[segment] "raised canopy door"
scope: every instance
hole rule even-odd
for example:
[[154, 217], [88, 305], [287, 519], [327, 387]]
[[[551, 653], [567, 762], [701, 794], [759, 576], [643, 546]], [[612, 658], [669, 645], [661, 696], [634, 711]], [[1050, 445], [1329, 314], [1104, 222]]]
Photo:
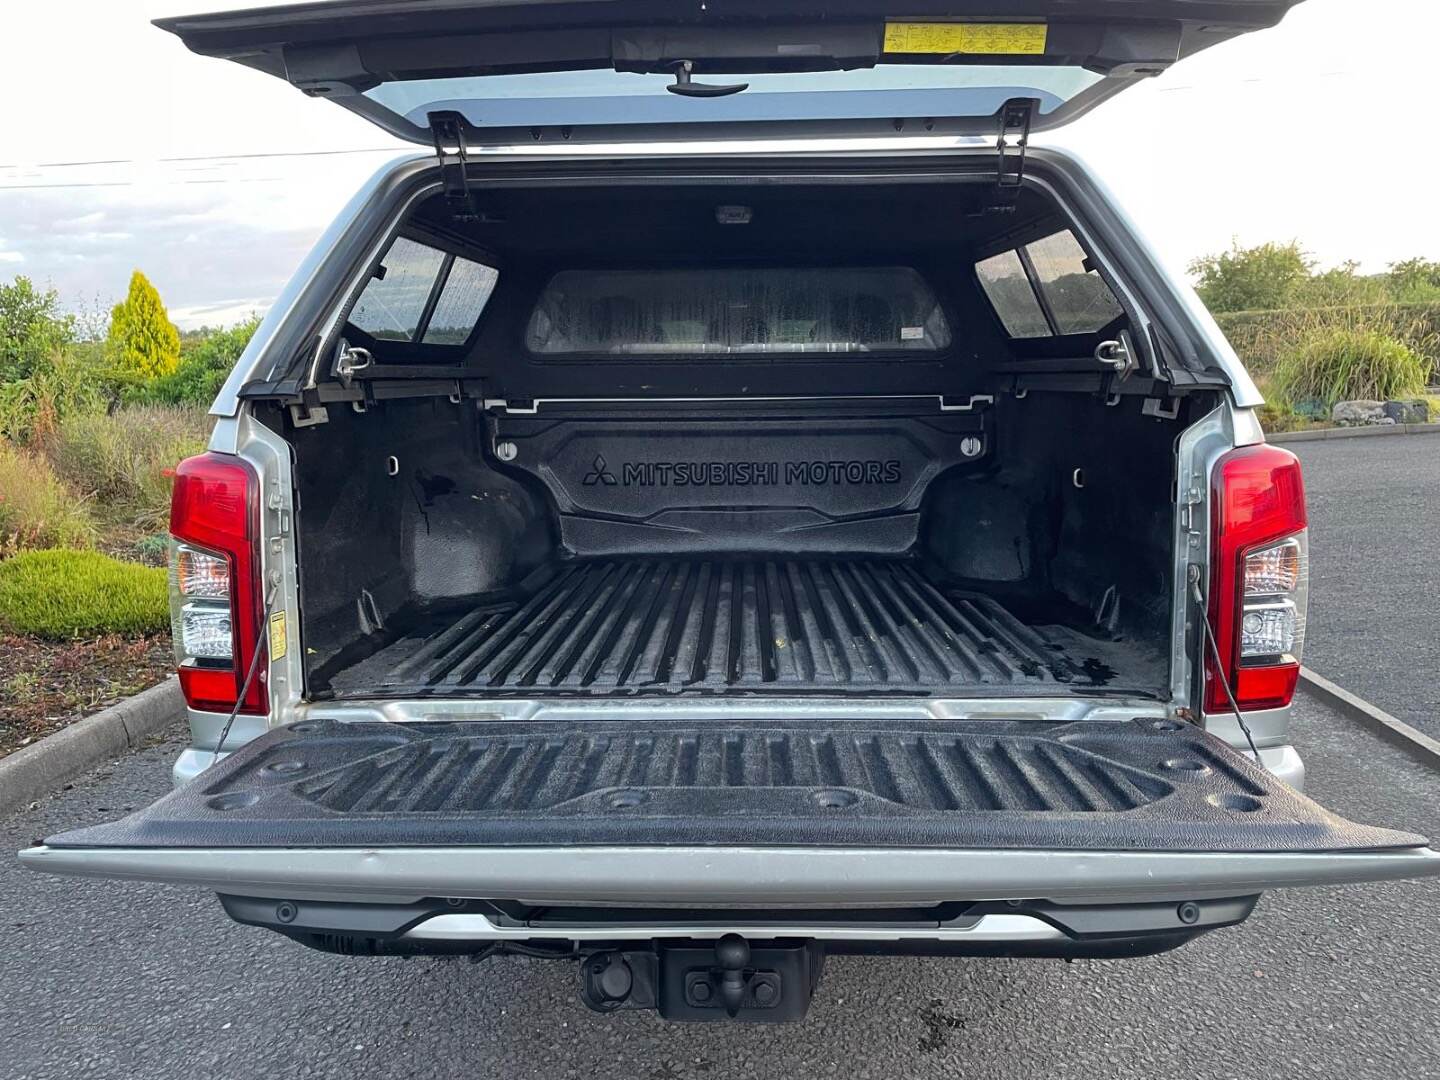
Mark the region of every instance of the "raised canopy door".
[[461, 135], [469, 145], [813, 136], [996, 135], [1009, 103], [1024, 103], [1032, 131], [1063, 125], [1123, 88], [1219, 41], [1276, 24], [1298, 0], [841, 0], [712, 0], [703, 4], [677, 4], [666, 0], [374, 0], [277, 7], [158, 20], [197, 53], [227, 58], [287, 80], [308, 95], [329, 97], [402, 138], [427, 144]]

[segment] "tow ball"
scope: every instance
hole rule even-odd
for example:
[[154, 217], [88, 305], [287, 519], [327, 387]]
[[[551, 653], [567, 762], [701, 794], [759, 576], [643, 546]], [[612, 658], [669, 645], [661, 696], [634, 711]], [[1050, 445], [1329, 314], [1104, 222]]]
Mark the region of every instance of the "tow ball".
[[708, 971], [688, 971], [685, 977], [685, 999], [687, 1004], [697, 1008], [722, 1007], [730, 1018], [735, 1018], [742, 1007], [772, 1008], [779, 1003], [783, 994], [783, 981], [779, 972], [747, 970], [752, 958], [749, 943], [738, 934], [727, 934], [719, 940], [715, 948], [716, 966]]
[[711, 945], [699, 942], [657, 943], [649, 949], [614, 950], [592, 954], [583, 961], [581, 995], [586, 1004], [597, 1011], [653, 1008], [669, 1019], [699, 1021], [732, 1019], [765, 1022], [796, 1021], [805, 1015], [823, 964], [823, 950], [813, 941], [773, 942], [755, 948], [743, 937], [731, 932]]

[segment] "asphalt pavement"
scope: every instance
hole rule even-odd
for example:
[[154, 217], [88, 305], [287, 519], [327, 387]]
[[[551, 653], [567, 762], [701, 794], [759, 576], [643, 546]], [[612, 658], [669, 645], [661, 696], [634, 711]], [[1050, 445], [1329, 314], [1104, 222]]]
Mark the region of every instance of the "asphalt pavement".
[[[1080, 962], [832, 958], [805, 1023], [780, 1026], [674, 1025], [642, 1012], [599, 1017], [579, 1003], [573, 965], [510, 957], [476, 965], [463, 960], [344, 958], [312, 952], [267, 932], [232, 924], [209, 894], [167, 886], [51, 878], [0, 857], [0, 1075], [8, 1080], [323, 1077], [478, 1077], [654, 1080], [780, 1077], [1132, 1077], [1154, 1080], [1280, 1076], [1396, 1080], [1435, 1076], [1440, 1058], [1434, 967], [1440, 948], [1440, 879], [1270, 894], [1246, 925], [1209, 934], [1175, 953], [1137, 960]], [[1311, 794], [1345, 816], [1440, 836], [1440, 777], [1323, 707], [1306, 701], [1298, 708], [1296, 739], [1311, 769]], [[12, 851], [48, 834], [120, 814], [163, 793], [180, 742], [172, 738], [107, 765], [41, 805], [0, 822], [0, 850]]]
[[1345, 439], [1295, 443], [1286, 447], [1302, 458], [1310, 519], [1311, 587], [1305, 663], [1322, 675], [1429, 734], [1440, 738], [1440, 433], [1416, 436]]

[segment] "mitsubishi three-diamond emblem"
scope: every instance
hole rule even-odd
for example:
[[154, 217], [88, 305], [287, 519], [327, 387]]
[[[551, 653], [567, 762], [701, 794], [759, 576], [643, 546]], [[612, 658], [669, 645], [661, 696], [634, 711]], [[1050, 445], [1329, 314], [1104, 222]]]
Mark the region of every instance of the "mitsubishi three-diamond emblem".
[[593, 486], [599, 483], [609, 486], [617, 485], [616, 477], [608, 470], [607, 463], [603, 455], [597, 455], [592, 462], [592, 471], [586, 474], [582, 480], [583, 486]]

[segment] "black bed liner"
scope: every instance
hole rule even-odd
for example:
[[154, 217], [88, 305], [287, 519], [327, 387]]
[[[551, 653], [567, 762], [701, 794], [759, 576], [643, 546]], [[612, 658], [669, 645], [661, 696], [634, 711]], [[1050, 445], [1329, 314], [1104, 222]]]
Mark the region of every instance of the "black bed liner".
[[993, 598], [944, 587], [931, 580], [915, 560], [868, 557], [815, 559], [755, 558], [687, 559], [651, 558], [573, 560], [551, 566], [525, 588], [443, 620], [431, 620], [331, 679], [331, 688], [339, 695], [373, 692], [673, 693], [740, 690], [928, 693], [969, 686], [1107, 687], [1122, 673], [1125, 686], [1158, 688], [1164, 681], [1163, 659], [1125, 643], [1092, 638], [1059, 626], [1029, 627]]
[[1416, 846], [1421, 838], [1339, 819], [1193, 726], [1161, 719], [1053, 724], [1021, 721], [816, 721], [519, 723], [495, 722], [392, 724], [311, 720], [271, 731], [138, 815], [47, 840], [52, 847], [191, 848], [604, 845], [790, 845], [1187, 852], [1324, 852]]

